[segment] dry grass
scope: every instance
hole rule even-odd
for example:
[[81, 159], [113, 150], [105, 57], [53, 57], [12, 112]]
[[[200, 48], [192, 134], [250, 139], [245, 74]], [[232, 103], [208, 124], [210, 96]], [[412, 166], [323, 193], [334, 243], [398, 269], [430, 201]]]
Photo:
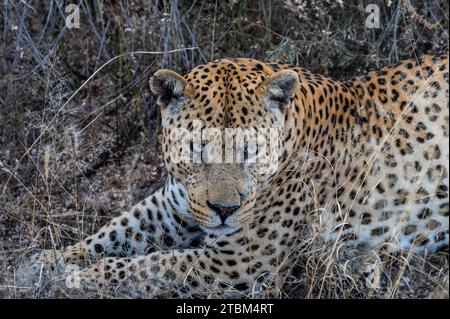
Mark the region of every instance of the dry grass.
[[[10, 298], [60, 298], [93, 297], [68, 290], [61, 284], [44, 284], [39, 287], [21, 287], [18, 267], [32, 251], [44, 248], [59, 248], [91, 234], [107, 221], [149, 194], [163, 183], [165, 174], [158, 140], [159, 115], [148, 90], [147, 81], [151, 73], [162, 67], [185, 71], [200, 63], [220, 57], [239, 56], [282, 61], [307, 67], [317, 72], [342, 78], [412, 56], [448, 50], [448, 1], [372, 1], [380, 6], [382, 29], [364, 28], [365, 12], [361, 1], [307, 1], [197, 1], [157, 0], [146, 6], [145, 1], [80, 1], [81, 29], [64, 28], [64, 8], [69, 1], [44, 1], [7, 1], [1, 4], [2, 38], [0, 60], [0, 168], [0, 296]], [[314, 231], [306, 235], [289, 275], [274, 282], [272, 289], [262, 295], [255, 292], [250, 297], [273, 296], [283, 298], [448, 298], [448, 254], [421, 256], [408, 253], [395, 255], [374, 251], [361, 255], [338, 243], [322, 244]], [[137, 297], [127, 291], [93, 293], [98, 297]], [[165, 52], [161, 54], [128, 54], [137, 50]], [[223, 296], [224, 290], [213, 289], [208, 296]], [[368, 288], [367, 280], [379, 281], [379, 286]], [[119, 55], [123, 56], [99, 68]]]

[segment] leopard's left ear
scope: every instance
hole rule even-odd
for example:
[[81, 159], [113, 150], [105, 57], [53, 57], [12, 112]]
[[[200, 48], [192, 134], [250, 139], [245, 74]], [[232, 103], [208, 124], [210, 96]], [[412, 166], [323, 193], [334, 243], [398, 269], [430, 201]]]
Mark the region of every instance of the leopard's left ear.
[[157, 103], [162, 107], [166, 107], [174, 100], [184, 95], [186, 84], [186, 80], [180, 75], [176, 72], [164, 69], [161, 69], [156, 72], [149, 82], [152, 93], [158, 97]]
[[299, 86], [299, 79], [298, 75], [295, 71], [291, 70], [283, 70], [273, 74], [267, 79], [265, 81], [263, 86], [266, 88], [264, 95], [265, 100], [269, 108], [284, 109], [291, 105], [293, 99], [296, 91]]

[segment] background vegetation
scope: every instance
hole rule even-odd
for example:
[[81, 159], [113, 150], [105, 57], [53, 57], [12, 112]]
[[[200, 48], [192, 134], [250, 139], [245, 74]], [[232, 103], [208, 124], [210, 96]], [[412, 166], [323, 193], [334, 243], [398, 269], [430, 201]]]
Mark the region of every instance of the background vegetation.
[[[159, 115], [148, 89], [148, 78], [160, 67], [184, 72], [201, 63], [223, 57], [249, 57], [265, 60], [276, 60], [299, 65], [340, 79], [406, 58], [448, 50], [449, 1], [445, 0], [348, 0], [212, 0], [208, 1], [156, 0], [50, 0], [46, 1], [6, 0], [0, 4], [0, 267], [0, 297], [75, 297], [59, 287], [21, 287], [18, 283], [22, 274], [17, 272], [17, 266], [33, 251], [44, 248], [61, 247], [91, 234], [101, 225], [149, 194], [164, 182], [165, 171], [162, 165], [159, 144]], [[356, 263], [349, 265], [324, 249], [320, 253], [309, 251], [293, 273], [277, 291], [277, 296], [285, 298], [400, 297], [448, 297], [448, 255], [418, 256], [377, 256], [372, 271], [381, 271], [381, 287], [374, 290], [364, 286], [365, 270]], [[365, 28], [366, 7], [370, 2], [379, 5], [381, 27], [376, 29]], [[80, 28], [67, 29], [65, 6], [74, 2], [80, 6]], [[69, 100], [85, 81], [105, 63], [118, 55], [139, 50], [162, 53], [128, 55], [117, 59], [101, 70]]]

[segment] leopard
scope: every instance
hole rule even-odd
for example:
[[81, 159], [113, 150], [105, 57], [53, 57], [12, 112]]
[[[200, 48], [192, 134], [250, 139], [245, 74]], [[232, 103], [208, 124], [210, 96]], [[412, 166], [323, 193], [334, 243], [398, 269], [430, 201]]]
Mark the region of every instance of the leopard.
[[[150, 89], [161, 112], [163, 156], [168, 175], [164, 186], [81, 241], [59, 250], [45, 250], [35, 253], [30, 259], [30, 268], [37, 272], [45, 267], [50, 271], [70, 265], [84, 265], [66, 275], [67, 282], [78, 283], [78, 288], [116, 287], [130, 280], [151, 297], [161, 296], [171, 286], [190, 295], [201, 294], [211, 286], [247, 293], [253, 291], [258, 283], [265, 287], [288, 269], [308, 235], [354, 247], [383, 248], [422, 254], [448, 248], [449, 201], [448, 197], [449, 124], [448, 81], [448, 53], [411, 58], [343, 80], [317, 74], [298, 66], [275, 62], [264, 62], [249, 58], [223, 58], [195, 67], [184, 75], [165, 69], [158, 70], [149, 80]], [[249, 138], [257, 130], [257, 138]]]

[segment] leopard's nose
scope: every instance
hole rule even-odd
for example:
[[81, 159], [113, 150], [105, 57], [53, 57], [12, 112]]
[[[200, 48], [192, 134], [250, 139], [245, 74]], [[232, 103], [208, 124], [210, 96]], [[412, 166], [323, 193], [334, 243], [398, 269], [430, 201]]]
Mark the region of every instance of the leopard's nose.
[[221, 203], [217, 202], [213, 202], [207, 201], [207, 203], [208, 207], [216, 213], [217, 213], [223, 224], [225, 220], [237, 210], [238, 210], [240, 206], [238, 205], [225, 205]]

